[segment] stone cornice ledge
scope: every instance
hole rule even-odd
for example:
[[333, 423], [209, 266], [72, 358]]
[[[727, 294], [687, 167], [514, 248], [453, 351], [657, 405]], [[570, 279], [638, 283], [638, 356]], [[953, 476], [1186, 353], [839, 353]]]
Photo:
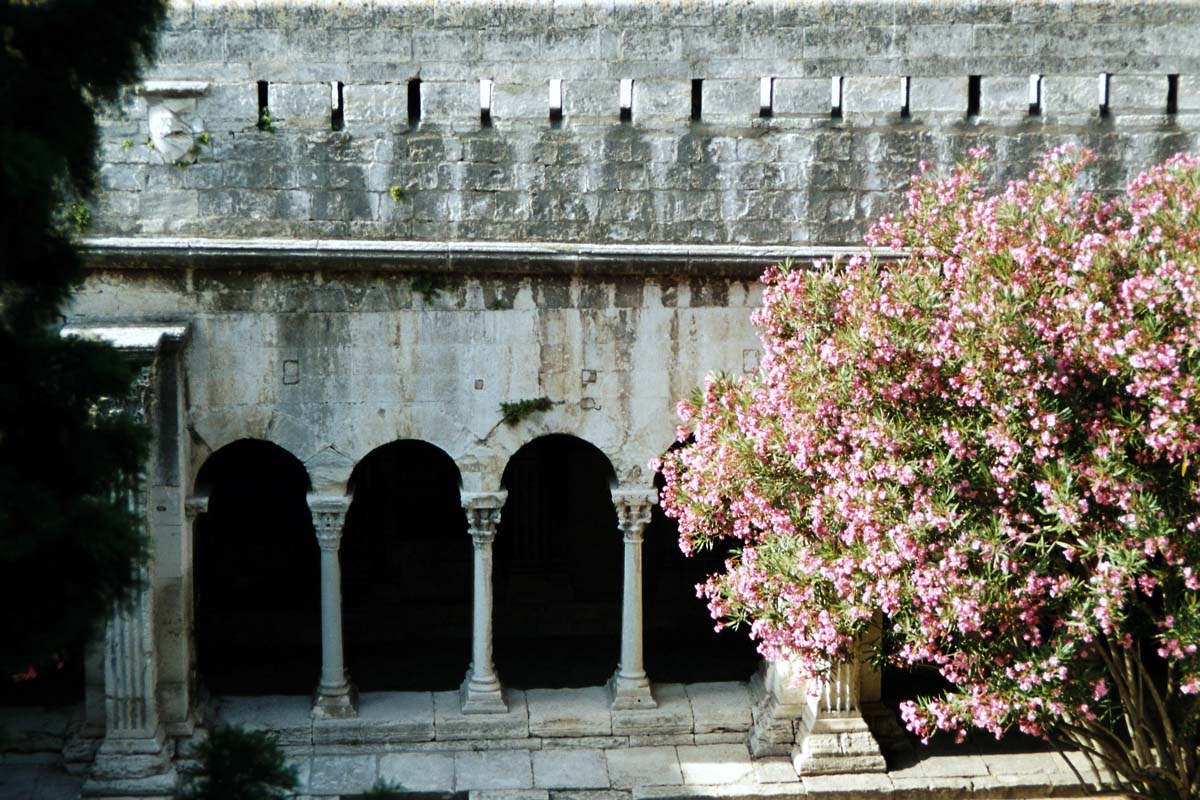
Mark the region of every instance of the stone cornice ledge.
[[[819, 258], [846, 258], [865, 249], [860, 247], [706, 245], [526, 243], [466, 241], [397, 241], [114, 237], [81, 239], [84, 264], [89, 268], [294, 270], [375, 270], [389, 272], [466, 272], [482, 274], [635, 275], [671, 274], [725, 276], [756, 279], [766, 266], [788, 258], [805, 264]], [[897, 252], [876, 250], [876, 255], [893, 259]]]

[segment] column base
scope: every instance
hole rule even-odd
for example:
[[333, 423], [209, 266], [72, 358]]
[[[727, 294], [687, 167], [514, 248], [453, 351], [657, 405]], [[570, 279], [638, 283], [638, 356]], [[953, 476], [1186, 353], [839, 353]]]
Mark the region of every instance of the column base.
[[473, 675], [473, 666], [468, 671], [460, 690], [462, 699], [461, 710], [463, 714], [500, 714], [507, 713], [509, 709], [505, 700], [502, 686], [497, 678], [485, 679], [476, 679]]
[[128, 737], [107, 737], [97, 752], [90, 774], [81, 791], [81, 797], [162, 798], [174, 798], [178, 788], [178, 775], [168, 753], [162, 728], [158, 727], [155, 731], [144, 736]]
[[358, 716], [357, 706], [358, 702], [357, 690], [352, 684], [348, 683], [342, 687], [331, 689], [320, 685], [315, 693], [311, 716], [315, 718], [341, 719], [354, 718]]
[[879, 746], [861, 714], [857, 712], [846, 712], [835, 715], [821, 716], [812, 720], [806, 718], [800, 722], [796, 736], [797, 742], [792, 751], [793, 765], [799, 775], [810, 775], [873, 772], [886, 772], [886, 765]]
[[616, 710], [626, 710], [653, 709], [659, 707], [653, 696], [649, 682], [644, 675], [639, 678], [622, 676], [619, 670], [610, 678], [608, 686], [612, 700], [611, 709]]

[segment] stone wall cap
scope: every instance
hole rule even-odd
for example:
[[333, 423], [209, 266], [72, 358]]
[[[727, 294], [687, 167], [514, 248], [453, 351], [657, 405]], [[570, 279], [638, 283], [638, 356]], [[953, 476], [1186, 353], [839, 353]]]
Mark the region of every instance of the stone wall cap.
[[84, 263], [88, 268], [203, 269], [207, 268], [379, 270], [397, 272], [465, 272], [511, 274], [590, 274], [623, 275], [670, 274], [725, 275], [757, 279], [767, 265], [789, 259], [802, 263], [868, 253], [890, 260], [901, 256], [899, 251], [857, 246], [750, 245], [592, 244], [546, 242], [373, 240], [254, 238], [235, 239], [175, 237], [94, 237], [81, 240]]
[[104, 341], [120, 350], [147, 352], [154, 351], [167, 342], [181, 343], [188, 337], [189, 327], [185, 322], [180, 324], [112, 326], [68, 326], [61, 329], [60, 334], [63, 338], [74, 337], [90, 341]]
[[207, 95], [210, 84], [205, 81], [159, 80], [157, 81], [147, 81], [140, 86], [139, 93], [148, 97], [195, 97]]

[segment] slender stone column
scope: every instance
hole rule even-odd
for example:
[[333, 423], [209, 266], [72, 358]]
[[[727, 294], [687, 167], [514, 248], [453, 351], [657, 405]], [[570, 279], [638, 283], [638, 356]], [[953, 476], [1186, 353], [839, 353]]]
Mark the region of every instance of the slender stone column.
[[462, 687], [462, 712], [466, 714], [505, 713], [508, 709], [500, 682], [494, 670], [493, 655], [493, 542], [507, 493], [464, 495], [463, 503], [467, 516], [469, 533], [472, 538], [474, 555], [473, 570], [474, 579], [472, 637], [472, 661]]
[[642, 555], [641, 550], [644, 532], [651, 519], [652, 506], [657, 502], [656, 494], [643, 491], [614, 493], [613, 498], [624, 543], [624, 561], [621, 651], [619, 667], [610, 682], [613, 699], [612, 709], [656, 708], [656, 705], [644, 667], [643, 650]]
[[344, 498], [309, 497], [308, 503], [311, 510], [320, 550], [322, 647], [322, 670], [312, 710], [313, 717], [336, 718], [357, 717], [356, 694], [349, 681], [343, 658], [341, 575], [338, 554], [348, 501]]

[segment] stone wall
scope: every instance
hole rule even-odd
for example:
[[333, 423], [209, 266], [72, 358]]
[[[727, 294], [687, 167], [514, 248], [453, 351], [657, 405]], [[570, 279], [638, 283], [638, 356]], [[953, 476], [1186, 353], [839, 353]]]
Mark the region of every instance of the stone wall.
[[[1178, 150], [1196, 147], [1200, 123], [1200, 5], [1181, 2], [1043, 3], [984, 0], [976, 2], [628, 2], [624, 0], [478, 3], [421, 0], [215, 3], [175, 1], [145, 84], [109, 111], [103, 126], [95, 232], [110, 235], [250, 236], [420, 240], [724, 243], [855, 243], [877, 215], [898, 209], [919, 159], [945, 167], [976, 146], [996, 154], [998, 180], [1022, 176], [1042, 152], [1065, 141], [1083, 142], [1102, 154], [1092, 178], [1097, 189], [1119, 189], [1132, 174]], [[548, 86], [561, 80], [562, 119], [551, 120]], [[492, 80], [490, 126], [481, 117], [480, 82]], [[621, 81], [633, 80], [630, 119], [621, 121]], [[262, 81], [274, 132], [257, 128]], [[409, 117], [410, 82], [419, 78], [419, 119]], [[151, 123], [174, 131], [151, 150]], [[340, 81], [342, 117], [333, 120]]]
[[[653, 480], [646, 464], [674, 442], [675, 404], [715, 368], [735, 373], [757, 368], [760, 345], [748, 319], [762, 292], [752, 277], [576, 277], [564, 275], [397, 275], [388, 271], [297, 268], [279, 271], [212, 266], [200, 269], [94, 269], [75, 300], [73, 324], [96, 327], [122, 320], [187, 320], [191, 338], [182, 359], [192, 477], [212, 451], [244, 437], [279, 443], [307, 465], [315, 493], [343, 495], [354, 464], [377, 447], [399, 439], [423, 439], [445, 450], [459, 464], [465, 491], [496, 491], [509, 457], [528, 441], [547, 433], [571, 433], [597, 446], [613, 463], [620, 483], [649, 488]], [[501, 422], [500, 403], [546, 396], [556, 405], [512, 427]]]

